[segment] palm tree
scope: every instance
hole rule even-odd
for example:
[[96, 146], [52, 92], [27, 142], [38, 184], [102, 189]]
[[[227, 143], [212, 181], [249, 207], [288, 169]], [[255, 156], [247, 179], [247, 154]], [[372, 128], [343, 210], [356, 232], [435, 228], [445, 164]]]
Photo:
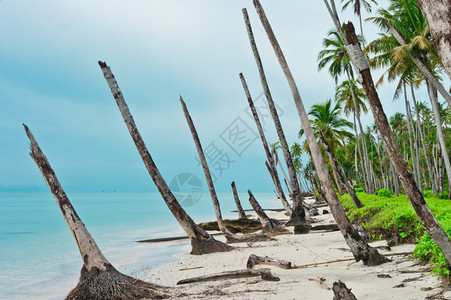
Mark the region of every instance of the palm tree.
[[[401, 76], [400, 84], [411, 83], [412, 77], [418, 82], [425, 80], [427, 87], [437, 126], [437, 132], [448, 177], [448, 182], [451, 187], [451, 163], [447, 151], [438, 106], [437, 91], [451, 104], [451, 97], [436, 77], [436, 73], [441, 67], [441, 63], [431, 43], [427, 24], [415, 0], [391, 0], [391, 5], [387, 10], [381, 9], [379, 11], [380, 17], [369, 18], [375, 23], [385, 32], [383, 40], [375, 42], [372, 46], [368, 45], [368, 51], [379, 55], [377, 66], [389, 66], [392, 71], [392, 77]], [[416, 79], [412, 76], [416, 74]]]
[[363, 260], [364, 264], [373, 265], [378, 265], [387, 261], [385, 257], [379, 254], [377, 250], [368, 245], [359, 235], [352, 225], [347, 217], [345, 212], [338, 199], [328, 178], [328, 173], [327, 168], [322, 158], [319, 147], [317, 143], [306, 112], [298, 89], [280, 46], [275, 36], [270, 24], [262, 7], [258, 0], [254, 0], [254, 5], [261, 22], [263, 26], [290, 87], [292, 94], [309, 146], [312, 159], [322, 186], [325, 190], [327, 199], [331, 208], [332, 213], [342, 233], [356, 260]]
[[[341, 186], [346, 184], [347, 180], [341, 181], [339, 174], [339, 168], [341, 167], [335, 165], [334, 161], [336, 161], [334, 154], [339, 147], [343, 148], [346, 139], [354, 138], [352, 134], [346, 130], [353, 128], [353, 124], [340, 116], [341, 111], [341, 107], [339, 103], [335, 103], [334, 107], [330, 98], [323, 104], [314, 104], [308, 114], [311, 116], [310, 123], [317, 138], [321, 143], [320, 137], [322, 136], [327, 144], [331, 149], [331, 153], [332, 157], [329, 161], [333, 172], [337, 188], [340, 194], [343, 195], [343, 191]], [[304, 130], [300, 129], [299, 136], [304, 135]]]
[[[351, 64], [350, 58], [348, 54], [343, 40], [337, 30], [331, 30], [328, 34], [328, 38], [323, 39], [323, 45], [326, 49], [321, 50], [318, 56], [318, 69], [320, 70], [329, 65], [329, 74], [335, 79], [336, 83], [339, 77], [345, 72], [348, 82], [353, 82], [353, 70]], [[374, 188], [370, 171], [369, 161], [367, 153], [366, 143], [360, 118], [360, 109], [355, 110], [356, 116], [359, 126], [362, 144], [362, 159], [364, 164], [365, 170], [364, 174], [366, 190], [370, 193], [374, 191]], [[354, 104], [354, 107], [359, 107], [357, 97], [354, 93], [354, 89], [350, 89], [351, 94], [351, 98]], [[356, 134], [356, 141], [359, 142], [359, 136]]]
[[[362, 22], [361, 7], [363, 6], [367, 12], [371, 12], [372, 8], [370, 2], [371, 1], [372, 3], [377, 5], [377, 2], [374, 0], [367, 1], [365, 0], [341, 0], [341, 2], [345, 2], [342, 8], [342, 10], [346, 9], [350, 4], [353, 4], [354, 12], [354, 14], [358, 16], [359, 18], [360, 27], [361, 33], [362, 38], [363, 38], [364, 34], [363, 33], [363, 27]], [[362, 39], [363, 45], [365, 45], [364, 40]]]
[[[350, 52], [352, 63], [362, 78], [362, 85], [364, 89], [378, 128], [390, 157], [399, 176], [405, 192], [420, 221], [428, 233], [442, 251], [448, 263], [451, 264], [451, 242], [448, 236], [432, 213], [424, 199], [422, 194], [408, 169], [407, 165], [400, 154], [400, 152], [395, 140], [375, 87], [369, 67], [366, 56], [361, 50], [355, 31], [353, 24], [350, 22], [344, 25], [344, 32], [340, 32], [340, 36], [345, 40], [347, 45], [352, 51]], [[334, 1], [332, 0], [330, 5], [328, 0], [324, 0], [327, 9], [337, 29], [341, 31], [341, 25], [334, 5]]]
[[358, 161], [358, 157], [362, 158], [362, 161], [365, 161], [363, 157], [362, 150], [359, 145], [358, 138], [357, 126], [356, 125], [357, 115], [360, 116], [361, 112], [366, 114], [368, 110], [365, 103], [366, 99], [366, 96], [363, 89], [361, 88], [358, 80], [354, 79], [350, 80], [344, 80], [341, 84], [336, 87], [335, 100], [342, 105], [344, 114], [348, 117], [352, 111], [353, 116], [354, 130], [356, 138], [355, 149], [352, 153], [354, 153], [354, 162], [356, 174], [357, 177], [360, 178], [359, 173]]

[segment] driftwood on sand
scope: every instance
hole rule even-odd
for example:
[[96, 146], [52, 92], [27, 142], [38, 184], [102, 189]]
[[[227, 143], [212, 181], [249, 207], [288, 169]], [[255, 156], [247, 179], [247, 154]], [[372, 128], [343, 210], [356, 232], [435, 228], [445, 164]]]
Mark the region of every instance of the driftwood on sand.
[[196, 277], [186, 279], [178, 281], [177, 284], [178, 285], [191, 283], [208, 281], [217, 280], [229, 279], [233, 278], [256, 277], [260, 276], [262, 280], [271, 281], [280, 281], [279, 277], [273, 276], [269, 268], [264, 268], [262, 269], [244, 269], [232, 271], [228, 271], [207, 275]]
[[98, 61], [99, 65], [116, 102], [118, 107], [131, 136], [151, 178], [157, 187], [163, 199], [170, 210], [181, 226], [189, 237], [191, 242], [192, 248], [191, 254], [204, 254], [216, 252], [224, 252], [232, 250], [233, 248], [221, 242], [216, 240], [196, 224], [181, 206], [169, 188], [166, 182], [161, 175], [143, 140], [131, 114], [116, 80], [109, 66], [104, 62]]
[[333, 290], [334, 294], [333, 300], [357, 300], [357, 299], [353, 293], [352, 294], [351, 289], [347, 288], [345, 284], [339, 280], [336, 282], [334, 282], [332, 290]]
[[292, 265], [291, 262], [280, 259], [271, 258], [267, 256], [262, 257], [252, 254], [251, 254], [248, 259], [247, 264], [247, 268], [253, 269], [255, 265], [262, 264], [268, 264], [277, 266], [286, 269], [291, 269]]
[[30, 155], [38, 167], [43, 177], [56, 201], [65, 221], [71, 232], [79, 249], [83, 262], [78, 285], [70, 292], [66, 299], [136, 299], [145, 298], [160, 299], [169, 297], [169, 289], [136, 279], [123, 274], [116, 270], [104, 256], [91, 235], [82, 222], [64, 191], [51, 166], [46, 157], [43, 153], [28, 127], [24, 125], [26, 133], [31, 143], [31, 151]]

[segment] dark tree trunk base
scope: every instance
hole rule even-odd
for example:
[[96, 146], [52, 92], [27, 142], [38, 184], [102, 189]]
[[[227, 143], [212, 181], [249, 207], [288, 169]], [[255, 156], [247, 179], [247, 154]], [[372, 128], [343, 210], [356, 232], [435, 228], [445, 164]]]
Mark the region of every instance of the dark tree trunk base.
[[358, 261], [362, 260], [363, 264], [369, 266], [375, 266], [388, 262], [390, 262], [390, 259], [381, 254], [374, 248], [370, 246], [366, 243], [360, 239], [360, 241], [356, 238], [350, 241], [358, 244], [354, 246], [356, 250], [357, 248], [357, 251], [353, 252], [354, 258], [355, 256], [356, 261]]
[[352, 294], [351, 289], [347, 288], [345, 284], [339, 280], [340, 281], [334, 282], [333, 286], [332, 290], [333, 288], [334, 295], [333, 300], [357, 300], [357, 299], [353, 293]]
[[215, 240], [213, 237], [209, 236], [211, 237], [207, 240], [195, 239], [191, 239], [192, 250], [190, 254], [196, 255], [200, 255], [218, 252], [227, 252], [233, 250], [234, 248], [222, 242]]
[[110, 265], [105, 271], [99, 269], [94, 267], [89, 271], [83, 266], [78, 284], [69, 294], [65, 300], [81, 300], [90, 299], [95, 300], [112, 299], [116, 300], [125, 299], [164, 299], [170, 297], [169, 289], [136, 279], [121, 273]]

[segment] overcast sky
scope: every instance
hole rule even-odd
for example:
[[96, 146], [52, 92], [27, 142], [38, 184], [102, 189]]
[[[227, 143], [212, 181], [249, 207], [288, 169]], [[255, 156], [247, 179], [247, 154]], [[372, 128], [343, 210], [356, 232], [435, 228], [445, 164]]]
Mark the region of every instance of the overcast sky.
[[[218, 191], [229, 191], [230, 182], [235, 179], [239, 190], [272, 191], [271, 181], [264, 166], [265, 156], [259, 139], [255, 139], [256, 127], [246, 110], [247, 102], [237, 74], [243, 72], [253, 96], [256, 100], [262, 91], [243, 20], [241, 9], [247, 7], [273, 96], [281, 112], [281, 119], [289, 144], [296, 142], [300, 123], [289, 88], [256, 14], [251, 1], [172, 0], [160, 1], [100, 1], [2, 0], [0, 5], [0, 190], [45, 190], [44, 182], [29, 155], [28, 142], [21, 124], [28, 124], [66, 190], [77, 192], [110, 191], [156, 191], [128, 133], [98, 65], [97, 60], [106, 61], [116, 77], [140, 131], [160, 171], [167, 181], [182, 173], [194, 173], [204, 182], [204, 177], [196, 159], [197, 153], [178, 100], [179, 94], [184, 97], [204, 147], [211, 156]], [[322, 48], [322, 40], [333, 27], [322, 1], [263, 1], [263, 5], [299, 87], [306, 109], [333, 96], [335, 83], [326, 70], [317, 72], [317, 54]], [[402, 103], [391, 103], [393, 89], [386, 86], [381, 91], [381, 97], [388, 116], [399, 110], [404, 111]], [[269, 142], [277, 141], [272, 121], [263, 115]], [[375, 37], [376, 29], [368, 22], [365, 27], [370, 39]], [[342, 15], [342, 21], [350, 20], [358, 24], [357, 18], [349, 12]], [[246, 136], [237, 138], [230, 134], [233, 130], [246, 131]], [[373, 121], [370, 114], [364, 117], [366, 125]], [[378, 3], [386, 7], [387, 0]], [[256, 103], [265, 104], [260, 97]]]

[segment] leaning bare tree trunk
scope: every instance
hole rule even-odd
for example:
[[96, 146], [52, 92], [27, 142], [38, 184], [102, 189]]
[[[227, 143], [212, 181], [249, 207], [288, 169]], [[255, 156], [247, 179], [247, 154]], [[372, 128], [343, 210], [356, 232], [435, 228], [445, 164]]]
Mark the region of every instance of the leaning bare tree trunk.
[[344, 185], [346, 190], [357, 207], [360, 208], [364, 206], [363, 204], [357, 196], [354, 189], [349, 183], [344, 173], [341, 168], [338, 164], [335, 158], [329, 145], [325, 140], [322, 134], [320, 132], [319, 137], [322, 143], [324, 149], [329, 159], [330, 164], [336, 169], [339, 176], [342, 184]]
[[204, 173], [212, 200], [219, 228], [226, 238], [228, 243], [244, 242], [253, 241], [260, 241], [269, 240], [269, 237], [259, 234], [248, 234], [238, 235], [233, 233], [226, 227], [222, 217], [219, 200], [218, 199], [210, 172], [203, 150], [200, 140], [191, 117], [189, 113], [186, 105], [182, 97], [180, 95], [180, 100], [183, 110], [186, 119], [194, 140], [199, 157]]
[[236, 188], [235, 182], [234, 180], [231, 184], [232, 189], [234, 197], [235, 202], [237, 207], [238, 217], [239, 219], [244, 218], [246, 218], [246, 215], [241, 205], [240, 201]]
[[[414, 56], [410, 52], [406, 52], [417, 67], [425, 77], [428, 82], [439, 92], [448, 103], [451, 108], [451, 96], [439, 81], [431, 72], [425, 64], [421, 60]], [[399, 32], [386, 21], [385, 20], [385, 24], [400, 45], [405, 45], [406, 43], [404, 39]]]
[[251, 46], [257, 65], [261, 81], [268, 104], [275, 126], [282, 149], [285, 161], [286, 162], [290, 179], [290, 184], [292, 192], [293, 204], [293, 212], [290, 219], [287, 224], [290, 225], [295, 225], [305, 223], [305, 213], [303, 207], [301, 194], [294, 166], [288, 144], [286, 140], [272, 96], [267, 82], [266, 77], [258, 50], [255, 41], [252, 29], [246, 9], [242, 10]]
[[196, 224], [180, 205], [170, 190], [167, 184], [161, 175], [150, 154], [140, 134], [126, 103], [122, 93], [112, 72], [105, 62], [99, 61], [99, 65], [115, 99], [122, 116], [126, 125], [149, 174], [159, 191], [166, 204], [183, 229], [191, 240], [192, 249], [191, 254], [204, 254], [216, 252], [223, 252], [232, 250], [233, 248], [221, 242], [216, 240]]
[[364, 264], [373, 265], [377, 265], [389, 261], [383, 255], [379, 254], [377, 250], [368, 245], [359, 235], [353, 227], [346, 215], [328, 178], [328, 174], [326, 166], [323, 160], [306, 112], [302, 100], [295, 82], [282, 51], [274, 34], [268, 20], [262, 7], [258, 0], [254, 0], [253, 2], [265, 30], [290, 87], [293, 97], [310, 150], [315, 167], [322, 186], [325, 190], [328, 201], [333, 215], [342, 233], [356, 260], [357, 261], [362, 260]]
[[[433, 214], [424, 199], [422, 194], [408, 169], [408, 167], [402, 156], [399, 148], [396, 142], [385, 114], [373, 81], [366, 57], [363, 53], [358, 42], [353, 24], [350, 22], [344, 25], [346, 35], [343, 40], [346, 41], [346, 48], [351, 60], [359, 75], [362, 81], [362, 85], [370, 105], [378, 129], [385, 144], [387, 150], [401, 181], [404, 191], [411, 203], [421, 223], [425, 229], [442, 251], [448, 263], [451, 264], [451, 241]], [[332, 12], [328, 4], [325, 0], [327, 6], [337, 28], [341, 33], [341, 26], [336, 11]]]
[[264, 233], [271, 234], [275, 234], [279, 233], [286, 232], [286, 230], [277, 225], [273, 220], [268, 217], [262, 208], [253, 195], [250, 190], [248, 190], [249, 196], [249, 201], [251, 205], [256, 213], [259, 220], [262, 225], [262, 232]]
[[293, 212], [286, 199], [283, 190], [277, 171], [275, 162], [268, 145], [261, 123], [256, 109], [255, 108], [253, 101], [246, 82], [244, 77], [242, 73], [239, 74], [248, 103], [255, 121], [258, 131], [260, 135], [265, 152], [269, 166], [269, 171], [275, 185], [276, 189], [281, 201], [283, 206], [288, 213], [292, 214]]
[[58, 180], [50, 164], [37, 143], [28, 127], [24, 125], [26, 133], [31, 143], [31, 151], [30, 155], [35, 162], [50, 190], [53, 195], [67, 225], [72, 233], [80, 252], [83, 261], [83, 265], [78, 285], [70, 293], [66, 299], [138, 299], [145, 298], [160, 299], [169, 297], [168, 289], [127, 276], [116, 270], [104, 256], [95, 241], [86, 228], [76, 212]]
[[433, 43], [449, 77], [451, 80], [451, 4], [451, 0], [444, 0], [440, 1], [432, 0], [416, 0], [421, 9], [428, 24], [432, 37], [432, 43]]

